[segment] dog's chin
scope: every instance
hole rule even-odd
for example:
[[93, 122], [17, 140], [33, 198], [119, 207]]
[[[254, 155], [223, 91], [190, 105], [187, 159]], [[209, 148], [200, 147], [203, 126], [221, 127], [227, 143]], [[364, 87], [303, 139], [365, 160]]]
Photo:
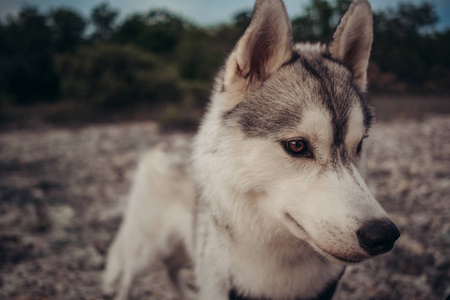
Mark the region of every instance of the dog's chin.
[[332, 253], [328, 251], [326, 251], [314, 244], [313, 246], [310, 242], [310, 244], [314, 250], [330, 261], [337, 263], [346, 265], [359, 263], [369, 258], [367, 255], [365, 255], [358, 253], [348, 254], [350, 253], [342, 254]]
[[371, 257], [361, 252], [341, 253], [334, 251], [329, 250], [325, 250], [327, 247], [321, 247], [308, 233], [289, 213], [286, 213], [285, 216], [287, 220], [287, 227], [292, 234], [298, 238], [306, 242], [319, 254], [328, 260], [332, 262], [346, 265], [351, 264], [355, 264], [363, 261]]

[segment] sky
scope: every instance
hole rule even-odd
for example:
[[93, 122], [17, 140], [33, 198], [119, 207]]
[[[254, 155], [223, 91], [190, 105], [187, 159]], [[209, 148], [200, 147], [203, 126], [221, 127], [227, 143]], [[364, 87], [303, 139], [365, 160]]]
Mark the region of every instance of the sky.
[[[234, 14], [243, 10], [252, 8], [254, 0], [105, 0], [0, 0], [0, 18], [3, 19], [9, 14], [15, 14], [23, 5], [31, 5], [36, 6], [42, 11], [47, 11], [52, 8], [61, 7], [73, 8], [87, 17], [93, 7], [103, 2], [109, 3], [111, 7], [118, 9], [122, 18], [134, 12], [144, 12], [154, 8], [166, 8], [177, 13], [199, 25], [212, 25], [230, 21]], [[438, 29], [450, 28], [450, 0], [369, 0], [374, 10], [378, 10], [396, 6], [401, 2], [415, 3], [428, 2], [435, 6], [440, 19]], [[284, 0], [287, 9], [290, 16], [294, 17], [299, 15], [310, 0]]]

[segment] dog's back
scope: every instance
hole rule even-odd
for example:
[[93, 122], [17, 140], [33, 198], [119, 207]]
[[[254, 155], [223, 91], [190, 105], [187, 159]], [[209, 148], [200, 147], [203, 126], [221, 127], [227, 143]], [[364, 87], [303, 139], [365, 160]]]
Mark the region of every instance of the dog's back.
[[168, 270], [168, 275], [178, 289], [183, 289], [178, 277], [178, 269], [191, 265], [193, 234], [193, 213], [195, 205], [195, 187], [188, 173], [188, 163], [190, 151], [190, 144], [187, 138], [177, 137], [170, 142], [161, 144], [143, 155], [139, 162], [127, 204], [126, 212], [122, 224], [109, 252], [107, 262], [107, 268], [104, 274], [103, 288], [106, 294], [112, 294], [119, 283], [119, 292], [118, 299], [127, 299], [133, 278], [144, 271], [155, 262], [163, 260]]

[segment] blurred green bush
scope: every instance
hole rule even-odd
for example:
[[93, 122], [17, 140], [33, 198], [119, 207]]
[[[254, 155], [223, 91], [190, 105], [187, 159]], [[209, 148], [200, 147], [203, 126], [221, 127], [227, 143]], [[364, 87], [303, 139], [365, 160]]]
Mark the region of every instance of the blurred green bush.
[[[126, 107], [144, 103], [159, 113], [159, 121], [166, 123], [196, 115], [208, 99], [215, 74], [238, 38], [250, 21], [251, 11], [244, 11], [236, 14], [232, 22], [211, 27], [200, 27], [169, 11], [157, 9], [128, 16], [119, 22], [117, 18], [119, 12], [104, 2], [93, 8], [89, 18], [82, 17], [78, 12], [64, 8], [57, 8], [43, 14], [33, 7], [26, 6], [17, 14], [0, 23], [0, 109], [13, 103], [20, 105], [42, 102], [62, 102], [60, 106], [68, 110], [78, 109], [84, 113], [100, 113], [105, 109], [119, 111]], [[437, 14], [429, 1], [417, 4], [400, 4], [394, 9], [374, 13], [374, 40], [369, 72], [370, 90], [380, 92], [425, 92], [448, 93], [450, 89], [450, 29], [436, 30]], [[294, 41], [328, 41], [335, 27], [352, 0], [311, 0], [303, 14], [292, 20]], [[54, 117], [59, 118], [70, 113], [66, 111], [59, 114], [55, 112]]]
[[156, 55], [142, 50], [132, 45], [120, 45], [100, 43], [95, 43], [88, 46], [80, 47], [74, 54], [60, 54], [56, 56], [55, 63], [56, 71], [59, 76], [61, 84], [61, 94], [62, 98], [74, 101], [82, 106], [94, 109], [101, 109], [122, 108], [127, 105], [142, 101], [153, 103], [164, 101], [171, 102], [180, 100], [181, 89], [178, 85], [178, 76], [177, 71], [174, 67], [164, 64]]

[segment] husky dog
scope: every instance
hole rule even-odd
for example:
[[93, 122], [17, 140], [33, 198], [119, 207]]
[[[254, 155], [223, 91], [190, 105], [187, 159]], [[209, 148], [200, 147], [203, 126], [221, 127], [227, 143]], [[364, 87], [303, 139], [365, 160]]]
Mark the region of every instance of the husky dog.
[[[210, 105], [192, 145], [179, 141], [154, 149], [145, 156], [139, 166], [123, 223], [109, 253], [104, 281], [105, 289], [110, 291], [119, 278], [119, 299], [127, 298], [133, 277], [156, 261], [163, 261], [173, 282], [180, 292], [180, 298], [205, 300], [246, 299], [330, 299], [346, 264], [356, 263], [391, 250], [400, 233], [368, 189], [357, 168], [361, 160], [363, 140], [367, 137], [372, 117], [366, 98], [366, 75], [372, 40], [372, 14], [368, 0], [357, 0], [351, 4], [328, 44], [293, 44], [289, 19], [282, 0], [256, 0], [251, 23], [226, 61], [217, 78]], [[178, 271], [190, 263], [194, 265], [196, 288], [189, 288]]]

